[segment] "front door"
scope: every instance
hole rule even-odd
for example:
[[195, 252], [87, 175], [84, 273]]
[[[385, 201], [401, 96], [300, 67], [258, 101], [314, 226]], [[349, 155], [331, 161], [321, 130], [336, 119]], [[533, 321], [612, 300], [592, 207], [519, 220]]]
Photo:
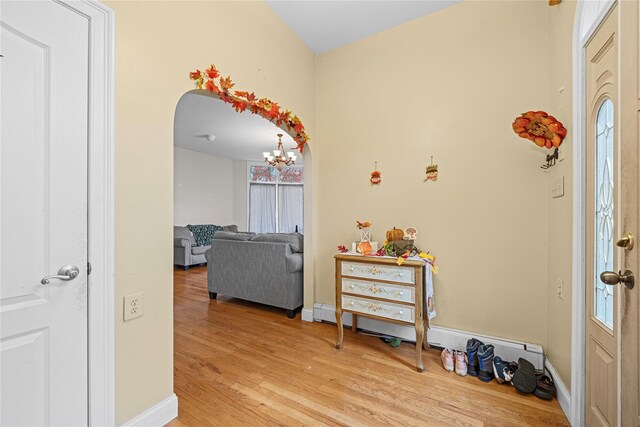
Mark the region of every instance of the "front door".
[[614, 271], [620, 261], [616, 245], [616, 236], [620, 235], [620, 190], [619, 159], [618, 62], [618, 18], [616, 5], [586, 47], [586, 227], [586, 285], [586, 419], [589, 426], [617, 426], [618, 372], [618, 359], [619, 287], [603, 283], [599, 276], [606, 271]]
[[638, 88], [638, 3], [623, 1], [613, 7], [586, 46], [586, 228], [586, 342], [586, 425], [594, 426], [638, 425], [638, 290], [634, 285], [634, 273], [638, 268], [638, 243], [634, 241], [638, 233], [638, 134], [640, 99]]
[[0, 2], [0, 72], [1, 117], [0, 122], [0, 376], [0, 424], [5, 426], [84, 425], [88, 424], [87, 332], [87, 168], [89, 24], [86, 18], [53, 1], [4, 1]]

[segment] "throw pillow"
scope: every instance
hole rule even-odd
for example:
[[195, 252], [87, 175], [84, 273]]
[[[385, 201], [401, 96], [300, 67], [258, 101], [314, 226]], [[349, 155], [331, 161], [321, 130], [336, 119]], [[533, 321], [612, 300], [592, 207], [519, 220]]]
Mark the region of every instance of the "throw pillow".
[[219, 231], [214, 235], [214, 240], [224, 240], [245, 241], [249, 241], [256, 233], [235, 232], [229, 231]]
[[214, 235], [218, 231], [223, 230], [221, 226], [210, 224], [196, 225], [192, 225], [190, 224], [186, 226], [193, 234], [196, 241], [197, 246], [210, 246]]
[[263, 234], [259, 234], [253, 237], [251, 241], [259, 242], [282, 243], [289, 244], [293, 252], [302, 253], [303, 251], [303, 235], [299, 233], [267, 233]]

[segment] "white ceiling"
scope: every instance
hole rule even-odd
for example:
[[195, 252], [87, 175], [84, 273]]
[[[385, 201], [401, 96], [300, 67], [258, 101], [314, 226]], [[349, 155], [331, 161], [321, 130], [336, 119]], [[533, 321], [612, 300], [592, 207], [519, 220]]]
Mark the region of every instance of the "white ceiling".
[[268, 4], [307, 46], [315, 53], [321, 53], [348, 44], [458, 3], [463, 0], [422, 0], [404, 1], [400, 0], [372, 1], [365, 0], [351, 1], [335, 1], [267, 0]]
[[[262, 152], [276, 150], [278, 133], [283, 133], [283, 145], [286, 151], [292, 151], [296, 144], [291, 137], [266, 119], [246, 111], [242, 113], [238, 113], [229, 105], [216, 98], [207, 95], [192, 93], [187, 93], [179, 101], [176, 109], [174, 127], [174, 144], [180, 147], [224, 158], [240, 160], [263, 160]], [[209, 134], [216, 135], [215, 140], [211, 142], [205, 137]], [[297, 163], [301, 163], [303, 157], [296, 151], [298, 158]]]

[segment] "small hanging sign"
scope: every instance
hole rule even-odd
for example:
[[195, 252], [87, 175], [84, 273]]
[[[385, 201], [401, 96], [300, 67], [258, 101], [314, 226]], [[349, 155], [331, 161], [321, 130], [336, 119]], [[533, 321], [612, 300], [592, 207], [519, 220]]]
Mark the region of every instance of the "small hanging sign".
[[433, 181], [437, 181], [438, 177], [438, 166], [437, 164], [433, 164], [433, 156], [431, 156], [431, 160], [430, 164], [426, 168], [426, 177], [424, 181], [432, 180]]
[[370, 182], [374, 185], [379, 185], [381, 182], [381, 172], [377, 170], [377, 160], [375, 163], [375, 170], [371, 172]]

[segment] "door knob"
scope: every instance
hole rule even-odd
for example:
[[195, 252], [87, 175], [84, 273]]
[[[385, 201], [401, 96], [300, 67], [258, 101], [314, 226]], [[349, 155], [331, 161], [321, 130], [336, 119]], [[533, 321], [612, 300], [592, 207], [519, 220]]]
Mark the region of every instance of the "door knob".
[[69, 281], [74, 279], [78, 276], [80, 271], [78, 267], [74, 265], [68, 265], [61, 267], [58, 271], [57, 275], [50, 275], [45, 277], [41, 279], [41, 284], [46, 285], [50, 283], [50, 279], [57, 279], [65, 281]]
[[634, 237], [632, 233], [626, 232], [621, 239], [618, 240], [616, 244], [619, 247], [621, 247], [627, 250], [629, 250], [633, 249], [634, 245]]
[[633, 289], [635, 282], [634, 275], [632, 271], [626, 270], [623, 275], [622, 272], [617, 273], [610, 271], [605, 271], [600, 274], [600, 280], [604, 283], [608, 285], [615, 285], [619, 283], [624, 283], [628, 289]]

